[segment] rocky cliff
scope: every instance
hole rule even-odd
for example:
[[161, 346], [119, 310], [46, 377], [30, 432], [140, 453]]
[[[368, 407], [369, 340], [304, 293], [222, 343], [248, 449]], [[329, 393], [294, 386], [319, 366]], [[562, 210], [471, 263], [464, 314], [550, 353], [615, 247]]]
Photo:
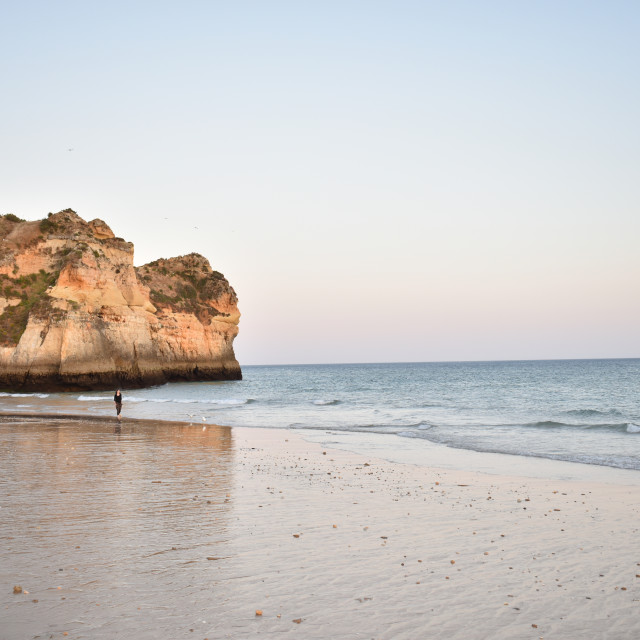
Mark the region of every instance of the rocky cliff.
[[117, 237], [102, 220], [85, 221], [68, 208], [40, 221], [23, 221], [11, 214], [0, 217], [0, 388], [19, 390], [68, 390], [144, 386], [178, 380], [206, 380], [241, 379], [241, 371], [233, 351], [233, 341], [238, 331], [239, 314], [236, 294], [222, 274], [212, 270], [207, 260], [198, 254], [159, 260], [140, 267], [133, 267], [133, 244]]

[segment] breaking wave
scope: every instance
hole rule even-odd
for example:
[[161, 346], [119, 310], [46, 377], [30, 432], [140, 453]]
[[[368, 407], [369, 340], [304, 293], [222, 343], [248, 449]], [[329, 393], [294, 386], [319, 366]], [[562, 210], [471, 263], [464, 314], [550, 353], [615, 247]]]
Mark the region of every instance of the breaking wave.
[[13, 393], [1, 392], [0, 397], [24, 398], [34, 397], [43, 399], [49, 397], [49, 394], [43, 393]]
[[501, 425], [499, 426], [512, 427], [528, 427], [550, 429], [558, 428], [573, 429], [598, 429], [623, 431], [628, 430], [629, 423], [625, 422], [619, 423], [567, 423], [555, 421], [540, 421], [538, 422], [528, 423], [521, 425], [515, 424]]
[[[189, 399], [155, 398], [144, 398], [128, 395], [123, 397], [123, 403], [155, 403], [190, 404], [219, 405], [232, 406], [249, 404], [256, 401], [251, 398], [237, 398], [215, 399]], [[98, 402], [113, 401], [113, 396], [99, 396], [81, 395], [76, 399], [83, 402]]]

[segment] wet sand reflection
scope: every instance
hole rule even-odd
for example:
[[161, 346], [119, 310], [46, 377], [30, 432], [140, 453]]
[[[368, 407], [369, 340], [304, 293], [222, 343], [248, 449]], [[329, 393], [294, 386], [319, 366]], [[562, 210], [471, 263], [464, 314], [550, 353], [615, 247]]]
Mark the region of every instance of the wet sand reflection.
[[[174, 616], [176, 611], [198, 611], [193, 602], [195, 595], [216, 582], [215, 564], [206, 558], [225, 557], [233, 486], [232, 468], [234, 449], [230, 428], [146, 421], [123, 421], [116, 431], [112, 421], [56, 418], [37, 419], [0, 416], [0, 576], [4, 589], [0, 596], [0, 627], [3, 638], [27, 638], [64, 632], [73, 618], [80, 637], [145, 637], [144, 628], [152, 614], [155, 633], [162, 629], [162, 615]], [[14, 598], [10, 590], [15, 583], [30, 592], [26, 597]]]

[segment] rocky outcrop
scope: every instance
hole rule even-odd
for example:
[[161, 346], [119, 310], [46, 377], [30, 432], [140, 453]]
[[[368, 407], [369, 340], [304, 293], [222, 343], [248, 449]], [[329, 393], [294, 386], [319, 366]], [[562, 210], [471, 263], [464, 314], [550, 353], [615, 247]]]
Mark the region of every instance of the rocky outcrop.
[[207, 260], [198, 254], [159, 260], [137, 268], [133, 264], [133, 244], [115, 236], [107, 224], [100, 220], [85, 221], [68, 208], [41, 221], [23, 221], [11, 214], [0, 217], [0, 388], [19, 390], [68, 390], [144, 386], [179, 380], [208, 380], [241, 379], [241, 371], [233, 351], [233, 341], [238, 331], [239, 314], [236, 294], [222, 274], [212, 270]]

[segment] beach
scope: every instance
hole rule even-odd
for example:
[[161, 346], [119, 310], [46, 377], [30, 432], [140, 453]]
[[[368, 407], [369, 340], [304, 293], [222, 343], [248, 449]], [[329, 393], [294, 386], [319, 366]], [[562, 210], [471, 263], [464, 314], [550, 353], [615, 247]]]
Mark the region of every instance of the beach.
[[0, 492], [1, 638], [244, 638], [285, 636], [295, 638], [636, 638], [640, 633], [640, 556], [637, 551], [639, 480], [634, 472], [614, 482], [575, 481], [482, 473], [387, 461], [310, 442], [293, 431], [124, 420], [119, 431], [112, 420], [3, 416], [0, 423], [3, 471]]

